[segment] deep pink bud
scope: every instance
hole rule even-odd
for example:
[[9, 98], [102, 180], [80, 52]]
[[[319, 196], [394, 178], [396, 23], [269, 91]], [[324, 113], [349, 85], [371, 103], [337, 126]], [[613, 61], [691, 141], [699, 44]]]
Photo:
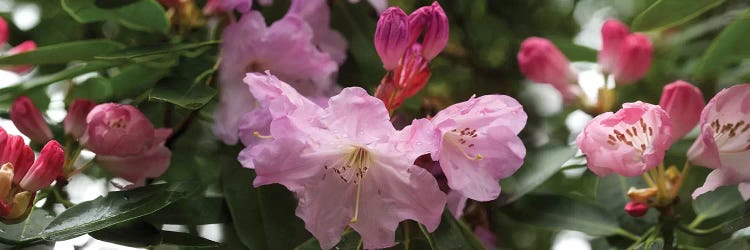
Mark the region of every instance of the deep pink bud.
[[[30, 40], [22, 43], [14, 47], [7, 51], [7, 55], [13, 55], [26, 52], [28, 51], [35, 50], [37, 46], [35, 42]], [[12, 67], [8, 70], [10, 70], [19, 74], [27, 72], [34, 66], [32, 65], [20, 65]]]
[[624, 208], [627, 213], [631, 216], [636, 217], [640, 217], [646, 214], [649, 208], [647, 204], [639, 202], [638, 202], [631, 201], [626, 204]]
[[45, 143], [52, 139], [52, 133], [48, 125], [43, 118], [41, 113], [29, 98], [25, 96], [20, 96], [13, 103], [10, 110], [10, 116], [13, 123], [21, 132], [29, 137], [33, 141], [40, 143]]
[[376, 50], [383, 63], [383, 67], [387, 70], [391, 70], [397, 66], [404, 53], [409, 46], [409, 34], [408, 17], [399, 7], [391, 7], [384, 11], [381, 15], [376, 28], [374, 41]]
[[96, 106], [95, 102], [85, 99], [77, 99], [73, 101], [68, 109], [68, 113], [64, 120], [64, 126], [65, 134], [73, 137], [74, 138], [80, 138], [85, 131], [86, 125], [86, 118], [90, 111]]
[[421, 43], [423, 47], [422, 56], [429, 61], [439, 54], [445, 47], [448, 41], [449, 31], [449, 25], [447, 17], [444, 11], [437, 1], [430, 6], [425, 6], [418, 9], [409, 15], [410, 43], [415, 43], [425, 30], [424, 35]]
[[7, 22], [2, 18], [0, 16], [0, 45], [4, 44], [7, 42], [9, 35], [9, 30]]
[[549, 40], [537, 37], [530, 37], [523, 42], [517, 56], [520, 69], [525, 76], [532, 81], [540, 83], [552, 84], [563, 96], [567, 101], [574, 100], [576, 95], [572, 87], [569, 83], [576, 77], [569, 67], [569, 61]]
[[1, 127], [0, 130], [0, 165], [7, 163], [10, 163], [13, 167], [14, 171], [13, 179], [13, 183], [18, 184], [31, 166], [33, 164], [35, 155], [31, 148], [26, 144], [21, 136], [7, 134]]
[[626, 38], [620, 46], [620, 53], [612, 73], [615, 75], [615, 79], [618, 84], [631, 83], [640, 79], [647, 73], [651, 63], [652, 57], [652, 45], [648, 38], [644, 35], [635, 33], [626, 37]]
[[672, 121], [672, 133], [674, 141], [681, 138], [696, 126], [699, 120], [702, 111], [705, 105], [705, 101], [700, 90], [692, 84], [679, 80], [665, 86], [663, 90], [659, 104], [667, 113]]
[[106, 103], [95, 106], [89, 113], [87, 117], [87, 126], [84, 134], [81, 139], [81, 143], [96, 154], [125, 156], [140, 154], [152, 146], [150, 142], [154, 139], [154, 128], [152, 124], [139, 109], [133, 106], [113, 103]]
[[20, 187], [26, 191], [35, 192], [48, 186], [60, 175], [63, 166], [65, 155], [61, 146], [57, 141], [53, 140], [47, 143], [41, 151], [39, 156], [20, 182]]
[[620, 51], [620, 47], [622, 43], [630, 33], [627, 26], [615, 19], [608, 19], [601, 28], [602, 42], [602, 49], [598, 55], [598, 62], [605, 72], [611, 72], [617, 62]]

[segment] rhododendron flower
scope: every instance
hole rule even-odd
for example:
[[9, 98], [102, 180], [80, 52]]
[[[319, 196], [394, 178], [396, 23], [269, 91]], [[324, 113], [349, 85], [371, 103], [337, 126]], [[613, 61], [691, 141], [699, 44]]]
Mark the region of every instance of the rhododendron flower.
[[252, 11], [242, 16], [238, 22], [230, 25], [224, 30], [219, 77], [220, 99], [219, 105], [216, 110], [214, 131], [226, 144], [233, 144], [237, 142], [238, 122], [243, 114], [251, 111], [256, 104], [246, 86], [242, 80], [247, 72], [261, 72], [269, 70], [280, 79], [291, 83], [301, 94], [314, 96], [321, 95], [327, 95], [331, 88], [337, 69], [337, 65], [330, 55], [319, 50], [313, 42], [313, 33], [311, 27], [304, 21], [295, 15], [288, 15], [267, 27], [262, 15], [256, 11]]
[[684, 81], [679, 80], [664, 86], [659, 105], [667, 112], [672, 122], [673, 135], [673, 139], [677, 140], [681, 138], [693, 129], [698, 123], [701, 111], [705, 105], [705, 101], [701, 92], [698, 88]]
[[344, 63], [346, 57], [347, 41], [343, 35], [330, 27], [330, 9], [326, 0], [293, 0], [286, 15], [288, 16], [292, 15], [300, 18], [306, 22], [312, 30], [313, 34], [313, 43], [322, 51], [326, 53], [335, 61], [340, 65]]
[[526, 150], [518, 135], [525, 125], [527, 117], [521, 105], [513, 98], [501, 95], [489, 95], [476, 98], [472, 97], [467, 101], [453, 105], [437, 113], [431, 120], [440, 136], [438, 147], [431, 152], [432, 159], [440, 163], [441, 168], [447, 179], [450, 188], [473, 200], [488, 201], [497, 198], [500, 193], [499, 179], [510, 176], [522, 165]]
[[599, 53], [598, 57], [598, 61], [604, 72], [608, 74], [614, 74], [616, 83], [619, 84], [631, 83], [640, 79], [646, 74], [650, 66], [652, 57], [652, 44], [645, 35], [637, 33], [630, 33], [627, 27], [619, 21], [614, 19], [608, 19], [601, 28], [602, 40], [602, 49]]
[[[294, 112], [274, 118], [271, 123], [269, 138], [252, 147], [247, 148], [238, 156], [243, 166], [255, 168], [256, 173], [255, 186], [278, 183], [297, 193], [299, 200], [297, 215], [305, 221], [306, 227], [319, 241], [322, 249], [329, 249], [337, 243], [346, 227], [350, 226], [362, 236], [364, 248], [383, 248], [395, 245], [395, 231], [400, 221], [411, 219], [423, 224], [430, 231], [437, 229], [446, 198], [429, 172], [412, 164], [417, 157], [397, 149], [397, 145], [405, 140], [390, 122], [388, 112], [381, 101], [369, 95], [361, 88], [346, 88], [331, 99], [316, 123], [303, 122], [308, 119], [299, 112]], [[292, 90], [279, 81], [272, 81], [283, 86], [276, 88]]]
[[701, 134], [688, 151], [688, 158], [692, 163], [715, 169], [708, 176], [703, 186], [695, 190], [692, 194], [693, 198], [724, 185], [740, 184], [740, 190], [745, 200], [750, 199], [750, 168], [746, 167], [750, 159], [750, 84], [739, 84], [721, 91], [712, 98], [703, 110], [700, 118]]
[[594, 173], [600, 176], [605, 176], [614, 172], [624, 176], [637, 176], [660, 164], [664, 157], [665, 152], [672, 143], [672, 123], [667, 113], [659, 106], [646, 103], [640, 102], [622, 104], [623, 108], [615, 113], [609, 112], [601, 114], [590, 121], [576, 139], [576, 144], [586, 156], [588, 168]]
[[130, 105], [124, 105], [112, 103], [98, 104], [91, 110], [87, 117], [87, 125], [85, 133], [80, 140], [82, 145], [96, 154], [96, 160], [99, 165], [107, 169], [117, 176], [139, 185], [144, 183], [145, 178], [158, 177], [166, 171], [169, 165], [171, 153], [164, 145], [166, 139], [171, 133], [171, 129], [155, 129], [149, 120], [136, 108]]
[[532, 81], [539, 83], [551, 84], [562, 95], [566, 102], [570, 102], [575, 101], [580, 92], [577, 85], [571, 83], [576, 83], [576, 75], [570, 68], [570, 64], [568, 60], [556, 46], [546, 39], [537, 37], [532, 37], [524, 40], [518, 53], [517, 58], [521, 72]]
[[33, 141], [40, 143], [45, 143], [53, 138], [52, 132], [38, 108], [33, 103], [29, 97], [25, 96], [19, 96], [13, 103], [10, 110], [10, 117], [16, 127]]

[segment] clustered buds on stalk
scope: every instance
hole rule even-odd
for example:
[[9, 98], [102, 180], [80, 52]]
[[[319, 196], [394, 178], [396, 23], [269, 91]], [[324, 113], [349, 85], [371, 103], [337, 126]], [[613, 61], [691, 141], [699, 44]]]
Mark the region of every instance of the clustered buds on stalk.
[[383, 67], [388, 71], [381, 81], [376, 91], [375, 96], [383, 101], [389, 111], [395, 110], [405, 99], [414, 95], [425, 86], [431, 74], [428, 63], [445, 48], [448, 40], [449, 28], [447, 16], [439, 4], [435, 2], [430, 6], [425, 6], [418, 9], [408, 16], [398, 7], [390, 7], [383, 12], [377, 24], [374, 41], [377, 52], [383, 63]]
[[30, 147], [26, 145], [20, 136], [10, 135], [0, 127], [0, 165], [0, 200], [0, 220], [4, 223], [14, 223], [22, 220], [27, 216], [35, 196], [36, 192], [50, 185], [56, 178], [61, 173], [65, 156], [62, 148], [58, 142], [53, 140], [46, 143], [38, 157], [34, 161], [34, 154]]

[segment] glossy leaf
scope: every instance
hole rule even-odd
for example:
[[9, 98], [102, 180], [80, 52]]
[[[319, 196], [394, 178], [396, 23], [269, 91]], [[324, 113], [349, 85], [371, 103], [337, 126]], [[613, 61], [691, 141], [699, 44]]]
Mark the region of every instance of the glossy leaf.
[[96, 231], [89, 233], [90, 236], [98, 240], [133, 247], [141, 247], [141, 248], [158, 245], [162, 242], [162, 237], [159, 230], [151, 224], [141, 221], [131, 223], [128, 222], [119, 224]]
[[725, 0], [659, 0], [654, 3], [648, 8], [635, 18], [632, 24], [633, 31], [646, 31], [667, 28], [686, 22], [715, 7], [719, 6]]
[[520, 198], [527, 193], [532, 191], [560, 170], [560, 167], [574, 155], [577, 149], [569, 146], [555, 146], [540, 149], [536, 151], [530, 151], [526, 157], [524, 165], [512, 176], [501, 181], [502, 192], [499, 201], [502, 204], [510, 203]]
[[152, 223], [159, 224], [196, 225], [213, 224], [230, 222], [229, 211], [226, 202], [223, 198], [209, 197], [197, 197], [199, 198], [187, 199], [176, 202], [156, 212], [145, 217], [144, 219]]
[[750, 10], [748, 10], [729, 25], [723, 29], [719, 36], [714, 39], [709, 47], [705, 52], [699, 64], [694, 73], [697, 77], [702, 78], [708, 77], [716, 74], [719, 69], [729, 63], [739, 61], [750, 56], [750, 47], [745, 45], [750, 44], [750, 33], [746, 32], [750, 29]]
[[171, 185], [164, 184], [148, 186], [131, 190], [111, 192], [105, 197], [101, 197], [93, 200], [81, 203], [66, 210], [62, 213], [45, 228], [41, 236], [47, 240], [55, 241], [68, 239], [147, 215], [159, 210], [174, 202], [184, 198], [197, 190], [198, 186], [185, 183], [179, 183]]
[[115, 8], [102, 8], [96, 4], [96, 0], [62, 0], [62, 6], [75, 20], [81, 23], [87, 23], [106, 20], [115, 21], [129, 28], [137, 30], [155, 32], [166, 32], [170, 25], [163, 7], [154, 0], [141, 0]]
[[95, 56], [106, 54], [123, 48], [124, 45], [110, 40], [100, 39], [95, 40], [87, 40], [56, 44], [37, 48], [37, 49], [23, 53], [0, 57], [0, 65], [47, 64], [57, 64], [68, 63], [75, 60], [87, 60], [91, 59]]
[[481, 242], [480, 242], [469, 228], [461, 222], [455, 219], [450, 212], [446, 210], [442, 216], [441, 222], [437, 229], [434, 232], [427, 234], [426, 229], [420, 225], [423, 230], [423, 232], [434, 249], [485, 249]]
[[132, 47], [117, 51], [104, 55], [97, 56], [96, 59], [105, 60], [132, 60], [143, 57], [159, 55], [171, 53], [184, 52], [203, 48], [213, 46], [220, 44], [220, 41], [208, 41], [204, 42], [187, 44], [170, 44], [148, 45], [137, 47]]
[[179, 232], [167, 231], [161, 231], [162, 240], [162, 244], [188, 247], [197, 248], [219, 248], [219, 243], [197, 236], [191, 234]]
[[0, 237], [2, 240], [0, 243], [13, 243], [22, 245], [29, 242], [35, 242], [40, 240], [39, 235], [46, 226], [55, 218], [49, 211], [39, 208], [34, 207], [25, 221], [15, 224], [6, 224], [0, 223]]
[[595, 236], [607, 236], [616, 234], [622, 231], [619, 227], [616, 218], [602, 207], [592, 203], [577, 200], [561, 196], [553, 196], [545, 195], [543, 196], [528, 196], [523, 200], [525, 209], [517, 218], [520, 221], [536, 226], [546, 228], [552, 230], [560, 230], [565, 229], [579, 231]]
[[190, 85], [190, 82], [169, 81], [163, 84], [157, 85], [150, 94], [148, 98], [172, 103], [184, 108], [193, 110], [201, 108], [206, 104], [217, 94], [217, 90], [201, 83]]
[[[344, 232], [339, 243], [331, 249], [362, 249], [362, 241], [360, 235], [356, 232], [352, 230], [347, 230], [349, 231]], [[298, 246], [293, 249], [297, 250], [321, 250], [320, 245], [317, 239], [311, 238]]]
[[725, 186], [716, 189], [715, 191], [705, 193], [693, 201], [692, 205], [697, 215], [702, 217], [705, 219], [716, 217], [721, 215], [741, 206], [744, 202], [736, 186]]

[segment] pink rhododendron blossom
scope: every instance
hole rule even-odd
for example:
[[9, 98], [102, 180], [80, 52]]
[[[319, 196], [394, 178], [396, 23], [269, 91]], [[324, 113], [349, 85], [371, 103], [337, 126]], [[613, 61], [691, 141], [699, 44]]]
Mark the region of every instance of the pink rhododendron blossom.
[[351, 227], [361, 235], [364, 248], [383, 248], [395, 245], [395, 231], [400, 221], [410, 219], [424, 224], [429, 231], [437, 229], [446, 198], [429, 172], [413, 165], [416, 154], [408, 154], [397, 149], [397, 145], [405, 140], [390, 122], [388, 112], [381, 101], [369, 95], [361, 88], [346, 88], [330, 99], [328, 106], [314, 123], [305, 122], [306, 118], [300, 111], [273, 118], [270, 128], [270, 137], [256, 145], [245, 149], [238, 157], [245, 167], [254, 167], [256, 173], [255, 186], [279, 183], [297, 193], [299, 200], [297, 215], [305, 221], [306, 227], [320, 242], [321, 248], [328, 249], [336, 244], [347, 226]]
[[66, 116], [63, 122], [65, 134], [71, 136], [76, 139], [81, 137], [85, 131], [86, 127], [86, 118], [89, 112], [96, 106], [95, 102], [85, 99], [76, 99], [71, 103]]
[[431, 154], [433, 160], [438, 161], [447, 179], [450, 188], [473, 200], [488, 201], [497, 198], [500, 193], [499, 179], [510, 176], [522, 165], [526, 150], [518, 135], [525, 125], [527, 117], [521, 105], [513, 98], [501, 95], [486, 95], [453, 105], [439, 112], [433, 117], [432, 122], [441, 135], [439, 145]]
[[621, 22], [615, 19], [607, 19], [601, 28], [602, 44], [602, 48], [598, 55], [598, 62], [604, 72], [611, 73], [614, 67], [617, 63], [620, 51], [620, 46], [625, 39], [630, 33], [628, 27]]
[[326, 53], [319, 50], [313, 42], [313, 32], [307, 23], [295, 15], [288, 15], [267, 27], [263, 17], [259, 12], [252, 11], [242, 16], [238, 22], [227, 26], [223, 33], [222, 60], [219, 71], [220, 102], [216, 110], [214, 130], [215, 134], [227, 144], [233, 144], [237, 142], [238, 136], [238, 122], [244, 114], [251, 111], [256, 106], [256, 102], [242, 80], [247, 72], [262, 72], [268, 70], [280, 79], [290, 83], [302, 94], [312, 96], [327, 95], [331, 88], [338, 67], [335, 61]]
[[10, 110], [10, 117], [16, 127], [33, 141], [43, 144], [52, 139], [52, 132], [39, 110], [33, 103], [29, 97], [25, 96], [19, 96], [13, 103]]
[[517, 56], [518, 63], [521, 71], [529, 80], [539, 83], [551, 84], [562, 95], [566, 102], [576, 101], [580, 91], [577, 86], [573, 84], [576, 80], [576, 75], [569, 67], [569, 61], [556, 46], [546, 39], [537, 37], [531, 37], [523, 41]]
[[673, 139], [677, 140], [681, 138], [693, 129], [698, 123], [701, 112], [705, 105], [705, 101], [701, 92], [698, 88], [689, 83], [679, 80], [664, 86], [659, 105], [667, 112], [672, 122], [673, 135]]
[[138, 185], [143, 185], [145, 178], [158, 177], [166, 171], [169, 165], [171, 153], [164, 145], [166, 139], [171, 133], [171, 129], [155, 129], [150, 121], [136, 108], [130, 105], [124, 105], [112, 103], [98, 104], [91, 110], [87, 117], [87, 127], [84, 134], [80, 139], [83, 146], [97, 154], [96, 159], [98, 164], [114, 174]]
[[[750, 159], [750, 84], [739, 84], [721, 91], [712, 98], [702, 111], [700, 120], [701, 128], [701, 134], [688, 151], [688, 159], [695, 164], [715, 169], [707, 178], [703, 186], [695, 190], [692, 194], [694, 198], [706, 192], [711, 191], [720, 186], [744, 183], [750, 183], [750, 168], [746, 167]], [[748, 184], [742, 184], [741, 189], [745, 198], [749, 198], [742, 188]]]
[[612, 71], [618, 84], [635, 82], [641, 78], [647, 73], [651, 63], [652, 57], [652, 46], [650, 41], [644, 34], [629, 34], [622, 42], [620, 46], [620, 53]]
[[640, 175], [662, 162], [666, 151], [672, 143], [672, 123], [667, 113], [660, 106], [639, 102], [623, 104], [623, 108], [615, 113], [609, 112], [601, 114], [590, 121], [576, 139], [576, 144], [586, 156], [588, 168], [594, 173], [600, 176], [605, 176], [614, 172], [624, 176], [635, 176]]
[[330, 27], [330, 9], [326, 0], [293, 0], [286, 15], [291, 15], [296, 16], [307, 22], [313, 32], [313, 42], [321, 51], [326, 53], [335, 61], [340, 65], [345, 61], [346, 57], [347, 42], [345, 37], [337, 31]]

